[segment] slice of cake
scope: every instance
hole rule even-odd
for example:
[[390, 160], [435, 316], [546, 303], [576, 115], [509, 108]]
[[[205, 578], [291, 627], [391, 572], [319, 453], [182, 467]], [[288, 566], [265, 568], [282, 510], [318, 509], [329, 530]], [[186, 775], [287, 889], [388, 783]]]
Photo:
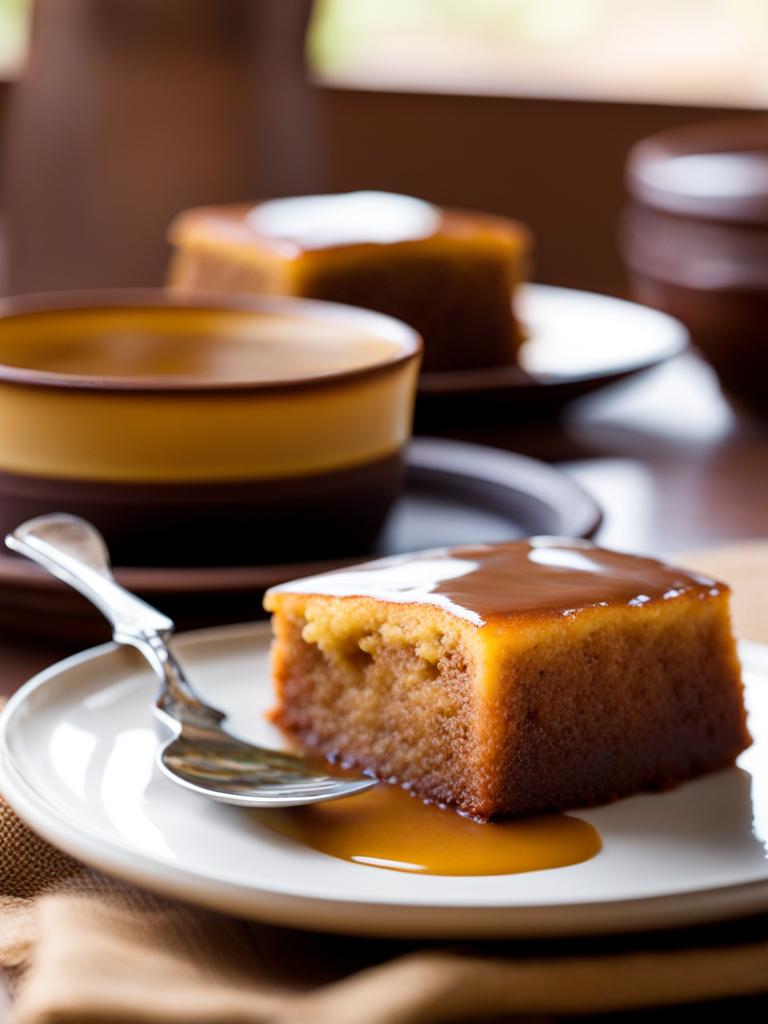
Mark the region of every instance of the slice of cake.
[[643, 790], [662, 789], [730, 764], [749, 743], [738, 660], [730, 625], [728, 586], [657, 561], [604, 550], [584, 541], [536, 538], [507, 544], [446, 549], [376, 561], [274, 587], [265, 596], [265, 607], [274, 613], [273, 669], [277, 693], [276, 722], [305, 748], [373, 770], [377, 775], [480, 819], [599, 804]]
[[181, 214], [170, 227], [169, 238], [175, 250], [169, 273], [169, 285], [186, 291], [262, 293], [310, 297], [365, 307], [392, 315], [414, 326], [425, 340], [424, 368], [430, 370], [493, 366], [513, 362], [522, 337], [512, 310], [512, 293], [525, 275], [531, 235], [521, 224], [505, 218], [472, 212], [442, 209], [412, 197], [379, 192], [360, 192], [344, 194], [296, 197], [267, 201], [254, 206], [238, 205], [192, 209]]

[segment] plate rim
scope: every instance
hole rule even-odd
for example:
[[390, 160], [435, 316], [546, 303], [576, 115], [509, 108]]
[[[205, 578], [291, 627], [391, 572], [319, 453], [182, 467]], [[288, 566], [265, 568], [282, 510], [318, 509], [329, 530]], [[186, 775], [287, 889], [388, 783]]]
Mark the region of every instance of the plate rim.
[[[75, 654], [35, 674], [11, 697], [0, 714], [0, 791], [8, 804], [28, 826], [52, 844], [91, 867], [152, 892], [218, 911], [284, 926], [348, 934], [419, 938], [457, 937], [480, 938], [570, 936], [632, 932], [689, 926], [759, 913], [768, 909], [768, 878], [685, 892], [621, 900], [611, 899], [535, 906], [448, 906], [345, 898], [343, 893], [332, 899], [212, 878], [202, 878], [197, 872], [159, 861], [143, 851], [134, 851], [68, 820], [22, 776], [9, 743], [15, 717], [33, 696], [71, 670], [121, 650], [111, 641]], [[178, 634], [182, 645], [270, 633], [270, 624], [264, 621], [213, 627]], [[740, 640], [738, 653], [747, 662], [762, 662], [768, 672], [768, 645]]]

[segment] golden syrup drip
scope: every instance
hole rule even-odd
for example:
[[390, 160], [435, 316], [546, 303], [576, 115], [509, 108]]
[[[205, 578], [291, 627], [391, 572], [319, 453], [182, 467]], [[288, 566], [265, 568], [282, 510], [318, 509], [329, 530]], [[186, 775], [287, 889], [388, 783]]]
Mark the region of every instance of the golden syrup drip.
[[484, 824], [463, 817], [451, 810], [424, 803], [397, 786], [381, 785], [360, 795], [311, 806], [254, 812], [258, 823], [320, 852], [358, 864], [418, 874], [453, 876], [501, 875], [563, 867], [588, 860], [599, 852], [602, 844], [598, 831], [589, 823], [562, 813]]

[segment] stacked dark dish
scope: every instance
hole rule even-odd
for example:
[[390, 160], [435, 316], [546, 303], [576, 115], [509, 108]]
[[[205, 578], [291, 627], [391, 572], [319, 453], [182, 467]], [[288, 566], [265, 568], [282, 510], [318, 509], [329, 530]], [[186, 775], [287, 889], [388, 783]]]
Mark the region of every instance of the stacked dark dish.
[[768, 401], [768, 119], [761, 118], [690, 126], [661, 133], [644, 140], [631, 151], [627, 169], [627, 182], [632, 204], [624, 223], [623, 246], [634, 297], [684, 321], [693, 339], [714, 366], [727, 389], [764, 407]]

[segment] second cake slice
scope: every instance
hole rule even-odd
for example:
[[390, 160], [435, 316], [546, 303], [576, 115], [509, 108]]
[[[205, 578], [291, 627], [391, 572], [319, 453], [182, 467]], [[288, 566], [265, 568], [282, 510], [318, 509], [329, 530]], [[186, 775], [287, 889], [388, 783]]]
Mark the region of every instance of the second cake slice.
[[531, 240], [528, 230], [515, 220], [474, 211], [443, 209], [410, 196], [379, 192], [357, 192], [331, 195], [290, 197], [251, 205], [231, 205], [185, 210], [171, 225], [169, 237], [174, 249], [168, 284], [184, 292], [230, 292], [290, 295], [333, 301], [376, 310], [401, 319], [415, 328], [425, 341], [423, 369], [444, 371], [514, 363], [523, 336], [512, 309], [514, 291], [526, 275]]

